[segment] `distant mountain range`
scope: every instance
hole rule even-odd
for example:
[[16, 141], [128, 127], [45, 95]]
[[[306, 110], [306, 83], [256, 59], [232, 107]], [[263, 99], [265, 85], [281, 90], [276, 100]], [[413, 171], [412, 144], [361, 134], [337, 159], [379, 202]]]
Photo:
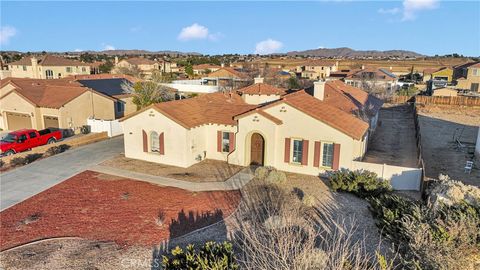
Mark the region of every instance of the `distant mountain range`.
[[141, 55], [156, 54], [177, 55], [201, 55], [200, 53], [194, 52], [183, 52], [166, 50], [162, 51], [158, 51], [138, 50], [135, 49], [131, 50], [122, 50], [118, 49], [116, 50], [92, 51], [70, 52], [68, 53], [85, 53], [96, 54], [117, 55]]
[[383, 57], [399, 57], [403, 58], [410, 57], [421, 57], [426, 56], [412, 51], [400, 50], [389, 50], [385, 51], [369, 50], [355, 50], [345, 47], [340, 48], [323, 48], [315, 49], [300, 51], [296, 51], [288, 52], [287, 55], [292, 56], [310, 56], [323, 57], [330, 58], [328, 57], [357, 58], [372, 57], [376, 58]]

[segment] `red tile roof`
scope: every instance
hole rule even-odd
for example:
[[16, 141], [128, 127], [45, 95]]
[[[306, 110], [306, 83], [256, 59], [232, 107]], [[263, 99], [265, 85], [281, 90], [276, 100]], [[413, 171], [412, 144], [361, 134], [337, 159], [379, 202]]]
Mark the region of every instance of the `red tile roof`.
[[132, 65], [152, 65], [157, 63], [158, 62], [149, 59], [137, 57], [132, 58], [124, 59], [124, 61], [126, 61]]
[[2, 96], [2, 98], [14, 92], [15, 92], [22, 96], [36, 106], [40, 107], [55, 108], [59, 108], [84, 93], [90, 91], [102, 96], [113, 99], [100, 93], [96, 92], [89, 88], [84, 87], [79, 83], [75, 81], [65, 79], [51, 80], [17, 78], [16, 78], [8, 78], [1, 80], [0, 87], [3, 87], [8, 84], [12, 84], [15, 88]]
[[198, 65], [194, 65], [193, 68], [194, 70], [198, 70], [213, 69], [219, 69], [222, 67], [217, 65], [211, 64], [200, 64]]
[[65, 79], [78, 80], [90, 80], [109, 79], [117, 79], [122, 78], [134, 83], [137, 82], [141, 81], [141, 80], [132, 76], [123, 74], [91, 74], [87, 75], [74, 75], [66, 77], [65, 78]]
[[242, 94], [257, 95], [284, 95], [288, 89], [278, 88], [268, 84], [262, 83], [258, 83], [236, 90]]
[[240, 79], [248, 79], [248, 75], [242, 72], [238, 71], [233, 68], [227, 67], [222, 67], [224, 68], [220, 68], [220, 69], [210, 73], [208, 76], [213, 78], [216, 77], [226, 77], [221, 74], [223, 73], [227, 73], [230, 75], [227, 77], [232, 77]]
[[257, 106], [246, 104], [238, 94], [217, 92], [217, 93], [206, 94], [192, 98], [154, 104], [142, 110], [128, 116], [122, 119], [123, 121], [139, 113], [152, 108], [160, 112], [181, 125], [187, 129], [206, 124], [215, 124], [236, 125], [236, 121], [232, 117], [255, 108]]
[[[43, 66], [87, 66], [91, 65], [89, 63], [85, 63], [75, 60], [73, 60], [58, 56], [50, 55], [45, 55], [36, 57], [38, 65]], [[14, 62], [8, 63], [8, 65], [20, 65], [31, 66], [32, 63], [31, 60], [32, 57], [26, 57]]]

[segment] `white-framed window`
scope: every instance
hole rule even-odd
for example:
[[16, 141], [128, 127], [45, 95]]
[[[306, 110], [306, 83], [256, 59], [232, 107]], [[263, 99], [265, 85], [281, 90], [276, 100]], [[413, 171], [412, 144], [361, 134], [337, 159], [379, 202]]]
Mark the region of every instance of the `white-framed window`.
[[222, 152], [230, 152], [230, 137], [229, 132], [222, 132]]
[[66, 67], [66, 71], [67, 73], [71, 73], [72, 71], [72, 67]]
[[46, 77], [46, 79], [53, 79], [54, 74], [52, 70], [47, 70], [45, 71]]
[[159, 134], [157, 132], [153, 131], [151, 131], [150, 134], [150, 151], [153, 152], [159, 152], [160, 150], [160, 145]]
[[117, 112], [123, 112], [124, 110], [124, 104], [122, 102], [118, 101], [116, 103], [116, 108]]
[[86, 68], [84, 67], [82, 67], [82, 72], [86, 72]]
[[322, 164], [321, 162], [322, 167], [332, 168], [333, 166], [333, 154], [334, 144], [332, 143], [323, 143], [322, 160]]
[[302, 163], [303, 149], [303, 140], [297, 139], [293, 139], [292, 145], [293, 143], [292, 152], [292, 162], [301, 164]]
[[27, 71], [27, 68], [24, 64], [23, 69], [23, 71]]

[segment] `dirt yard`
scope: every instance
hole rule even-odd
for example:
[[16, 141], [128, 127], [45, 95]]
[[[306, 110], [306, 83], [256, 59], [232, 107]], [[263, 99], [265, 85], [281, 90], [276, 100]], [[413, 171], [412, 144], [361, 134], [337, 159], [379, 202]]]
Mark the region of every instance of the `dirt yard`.
[[180, 180], [195, 182], [221, 182], [226, 180], [240, 171], [243, 167], [226, 163], [221, 161], [211, 160], [206, 160], [186, 168], [177, 167], [168, 165], [127, 158], [121, 155], [106, 161], [100, 165], [142, 173], [172, 178]]
[[415, 137], [415, 132], [413, 116], [413, 111], [409, 105], [396, 105], [382, 108], [380, 111], [377, 128], [369, 144], [367, 152], [363, 160], [364, 162], [393, 165], [407, 167], [417, 167], [417, 162], [416, 157], [417, 153]]
[[15, 246], [42, 239], [57, 237], [73, 236], [92, 240], [113, 241], [122, 246], [152, 246], [170, 238], [174, 238], [216, 222], [231, 214], [237, 206], [240, 199], [240, 193], [235, 191], [229, 192], [192, 192], [170, 187], [163, 187], [149, 183], [86, 171], [75, 176], [29, 199], [1, 212], [0, 217], [1, 226], [0, 233], [0, 250], [4, 250]]
[[[472, 170], [471, 174], [465, 174], [464, 169], [467, 160], [472, 160], [471, 153], [474, 147], [480, 122], [480, 108], [465, 107], [459, 106], [426, 106], [418, 108], [420, 127], [422, 137], [423, 157], [425, 162], [426, 176], [432, 178], [437, 178], [440, 173], [447, 174], [453, 179], [460, 180], [468, 184], [480, 186], [480, 169], [478, 166]], [[454, 139], [458, 139], [465, 147], [459, 147]], [[477, 157], [477, 164], [479, 164], [480, 157]]]

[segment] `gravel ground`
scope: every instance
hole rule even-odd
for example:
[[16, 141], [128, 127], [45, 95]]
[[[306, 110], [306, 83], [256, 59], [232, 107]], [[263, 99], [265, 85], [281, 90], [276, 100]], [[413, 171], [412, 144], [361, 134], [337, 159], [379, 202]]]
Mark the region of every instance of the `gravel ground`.
[[239, 172], [243, 167], [226, 163], [221, 161], [211, 160], [206, 160], [186, 168], [172, 166], [139, 160], [127, 158], [122, 155], [120, 155], [112, 159], [105, 161], [100, 165], [129, 170], [135, 172], [146, 173], [157, 176], [167, 177], [180, 180], [196, 182], [215, 182], [224, 181]]

